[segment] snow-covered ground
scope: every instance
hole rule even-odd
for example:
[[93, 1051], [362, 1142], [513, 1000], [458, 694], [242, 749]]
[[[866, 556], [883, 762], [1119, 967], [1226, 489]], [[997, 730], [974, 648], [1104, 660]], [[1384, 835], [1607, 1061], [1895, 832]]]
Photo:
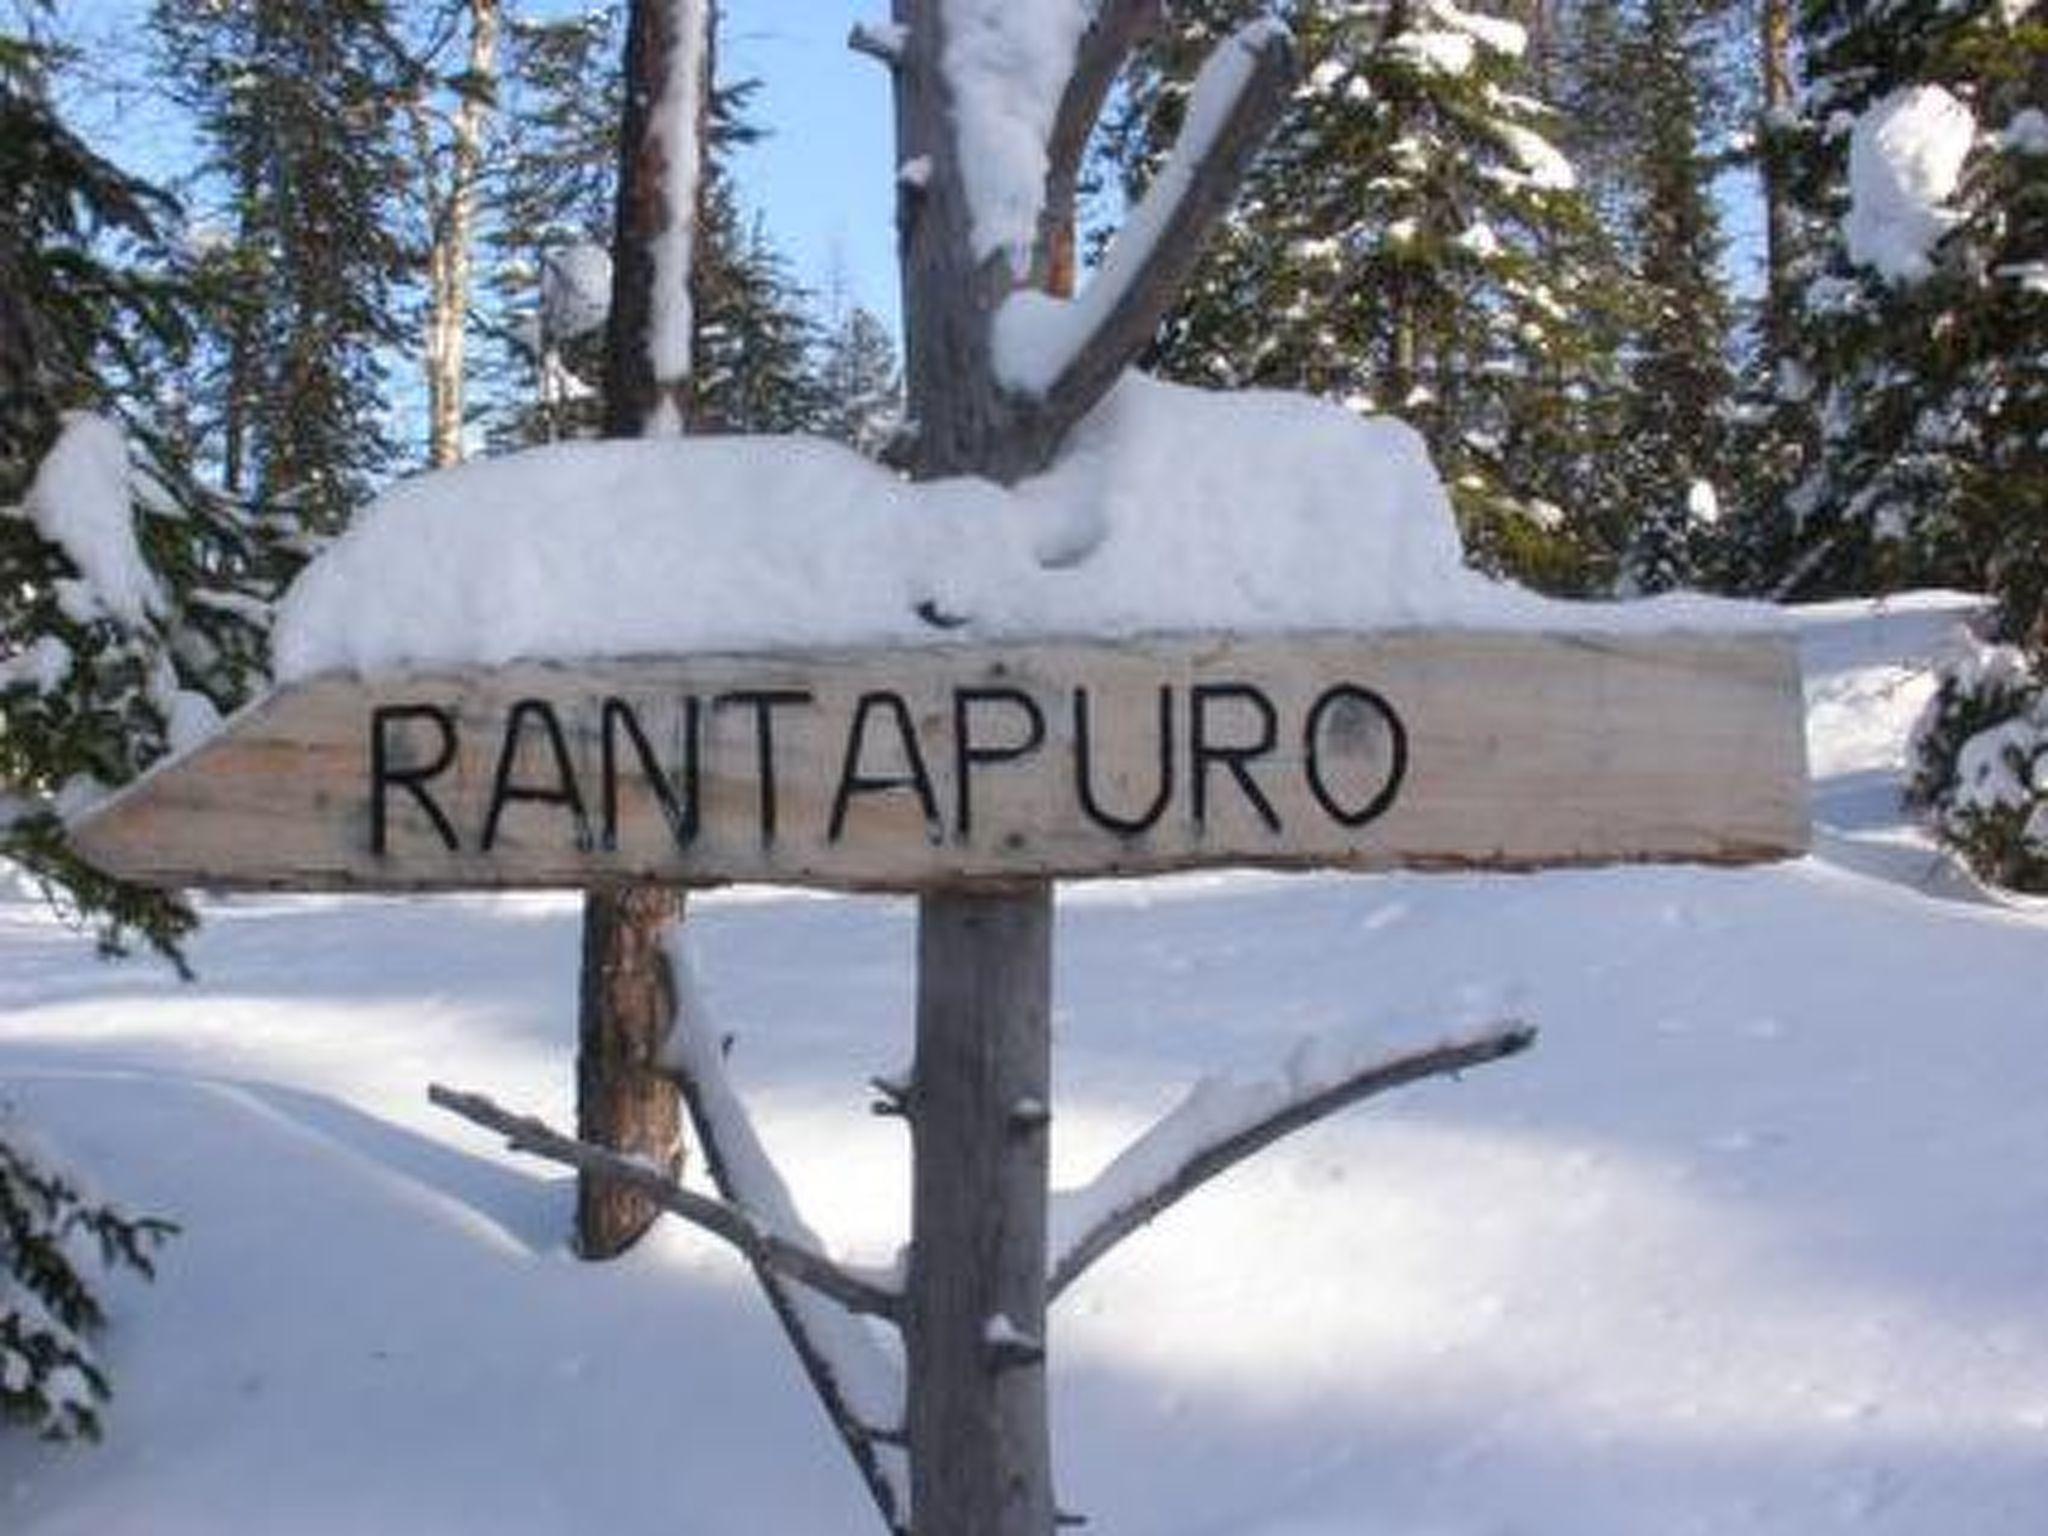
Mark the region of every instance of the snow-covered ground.
[[[1116, 1536], [1908, 1536], [2039, 1536], [2048, 1506], [2048, 910], [1986, 900], [1899, 822], [1900, 743], [1928, 687], [1923, 664], [1962, 601], [1930, 597], [1805, 611], [1818, 853], [1798, 864], [1739, 872], [1655, 869], [1506, 877], [1200, 877], [1068, 889], [1059, 940], [1057, 1174], [1079, 1181], [1203, 1072], [1269, 1070], [1305, 1035], [1404, 1042], [1511, 1013], [1543, 1028], [1533, 1054], [1359, 1109], [1268, 1151], [1115, 1253], [1062, 1301], [1052, 1342], [1061, 1502]], [[211, 903], [190, 986], [143, 962], [110, 969], [24, 898], [0, 900], [0, 1096], [125, 1200], [183, 1222], [156, 1284], [116, 1286], [110, 1437], [94, 1450], [0, 1437], [0, 1528], [19, 1536], [215, 1533], [856, 1533], [874, 1528], [862, 1494], [747, 1277], [719, 1246], [673, 1223], [622, 1264], [587, 1268], [565, 1252], [569, 1184], [425, 1104], [432, 1078], [568, 1118], [577, 932], [573, 902], [526, 896], [425, 901], [269, 899]], [[814, 1222], [851, 1255], [885, 1259], [902, 1232], [907, 1167], [900, 1124], [868, 1115], [864, 1081], [908, 1056], [913, 917], [907, 903], [742, 891], [693, 904], [697, 953], [741, 1081]]]

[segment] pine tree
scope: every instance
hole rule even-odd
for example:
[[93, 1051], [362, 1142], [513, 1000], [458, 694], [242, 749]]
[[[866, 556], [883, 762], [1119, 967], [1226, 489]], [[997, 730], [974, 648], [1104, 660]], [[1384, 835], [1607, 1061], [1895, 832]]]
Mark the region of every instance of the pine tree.
[[620, 15], [615, 4], [560, 18], [513, 14], [508, 22], [502, 106], [517, 130], [499, 139], [486, 180], [485, 215], [490, 305], [485, 330], [496, 346], [485, 376], [493, 397], [488, 416], [491, 439], [500, 446], [595, 434], [600, 414], [596, 385], [602, 369], [603, 307], [609, 299], [613, 201], [618, 170]]
[[[1155, 363], [1174, 377], [1226, 387], [1265, 385], [1305, 390], [1367, 410], [1393, 411], [1420, 429], [1447, 480], [1475, 555], [1558, 585], [1579, 584], [1594, 543], [1580, 519], [1597, 498], [1591, 434], [1612, 383], [1600, 233], [1569, 162], [1551, 141], [1555, 116], [1531, 95], [1525, 31], [1509, 19], [1430, 0], [1400, 0], [1375, 8], [1301, 0], [1289, 11], [1306, 69], [1295, 110], [1204, 264], [1187, 303], [1162, 336]], [[1214, 3], [1177, 9], [1150, 71], [1141, 72], [1114, 156], [1132, 186], [1140, 182], [1180, 117], [1189, 63], [1257, 7]]]
[[870, 310], [857, 305], [846, 307], [825, 330], [818, 347], [817, 384], [822, 413], [811, 429], [849, 445], [870, 458], [881, 458], [900, 429], [902, 406], [902, 379], [894, 345], [884, 324]]
[[[1806, 317], [1795, 346], [1795, 377], [1810, 378], [1813, 450], [1791, 504], [1801, 523], [1792, 591], [1815, 594], [1931, 582], [1990, 586], [1999, 597], [2006, 632], [2038, 647], [2048, 643], [2042, 620], [2048, 581], [2048, 443], [2041, 432], [2048, 396], [2039, 361], [2048, 342], [2048, 239], [2041, 192], [2047, 135], [2037, 127], [2048, 108], [2048, 19], [2003, 4], [1905, 0], [1877, 11], [1838, 0], [1814, 0], [1800, 20], [1810, 75], [1804, 131], [1809, 154], [1797, 187], [1802, 210], [1829, 239], [1807, 288]], [[1878, 116], [1915, 111], [1941, 116], [1951, 153], [1966, 150], [1956, 185], [1907, 249], [1887, 251], [1855, 207], [1880, 182], [1866, 159], [1861, 187], [1852, 186], [1852, 147]]]
[[[0, 32], [0, 791], [0, 852], [34, 877], [63, 912], [95, 923], [107, 948], [138, 935], [173, 957], [193, 918], [182, 902], [106, 879], [69, 853], [57, 812], [119, 781], [241, 699], [262, 662], [262, 600], [282, 571], [266, 561], [260, 528], [197, 489], [151, 405], [159, 398], [160, 352], [183, 339], [185, 296], [163, 275], [170, 262], [160, 225], [175, 213], [167, 198], [97, 155], [60, 120], [47, 94], [54, 54], [26, 33]], [[0, 1417], [53, 1437], [96, 1436], [111, 1386], [89, 1337], [105, 1321], [92, 1267], [152, 1272], [154, 1248], [175, 1228], [93, 1198], [11, 1119], [0, 1119]]]
[[157, 0], [151, 18], [173, 94], [195, 117], [207, 156], [205, 188], [221, 233], [203, 259], [217, 295], [208, 353], [192, 393], [207, 405], [203, 424], [228, 491], [274, 508], [290, 507], [309, 529], [336, 532], [395, 456], [386, 402], [387, 353], [407, 340], [398, 290], [413, 262], [398, 234], [393, 199], [409, 175], [401, 152], [396, 113], [414, 75], [385, 1], [224, 0], [205, 6]]
[[1645, 113], [1630, 157], [1632, 248], [1643, 309], [1630, 344], [1630, 384], [1622, 473], [1639, 520], [1621, 571], [1624, 590], [1650, 592], [1699, 583], [1714, 573], [1719, 494], [1714, 484], [1724, 462], [1725, 423], [1734, 387], [1727, 355], [1731, 319], [1718, 268], [1722, 244], [1711, 184], [1715, 169], [1707, 149], [1709, 102], [1705, 99], [1707, 15], [1699, 0], [1646, 0], [1624, 56], [1624, 78], [1638, 101], [1655, 105]]
[[160, 228], [175, 212], [166, 198], [97, 155], [58, 120], [44, 93], [49, 57], [21, 38], [0, 42], [0, 342], [0, 772], [8, 803], [0, 849], [31, 871], [65, 910], [97, 924], [103, 945], [118, 950], [137, 935], [171, 955], [193, 919], [179, 900], [112, 881], [74, 859], [56, 813], [123, 781], [245, 699], [263, 675], [268, 601], [290, 572], [293, 550], [274, 524], [202, 489], [182, 457], [178, 422], [162, 413], [167, 357], [190, 334], [191, 293], [172, 279], [176, 258]]

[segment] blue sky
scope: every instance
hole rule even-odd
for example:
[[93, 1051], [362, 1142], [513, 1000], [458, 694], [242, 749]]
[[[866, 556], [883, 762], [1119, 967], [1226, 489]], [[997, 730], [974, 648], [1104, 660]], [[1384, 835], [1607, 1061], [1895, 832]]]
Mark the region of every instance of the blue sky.
[[[893, 318], [897, 308], [893, 223], [892, 109], [886, 72], [844, 45], [854, 20], [887, 15], [887, 0], [731, 0], [724, 6], [722, 75], [759, 80], [753, 113], [768, 137], [744, 153], [737, 168], [743, 198], [762, 213], [801, 281], [821, 291], [839, 283], [849, 298]], [[137, 87], [148, 71], [142, 27], [148, 0], [61, 0], [61, 29], [84, 47], [87, 75], [67, 96], [66, 107], [88, 136], [110, 148], [123, 162], [157, 179], [174, 173], [185, 159], [186, 129], [175, 113]], [[573, 10], [576, 0], [542, 0], [535, 10]]]
[[845, 38], [854, 20], [887, 16], [886, 0], [733, 0], [725, 7], [722, 74], [760, 80], [754, 113], [770, 136], [746, 155], [737, 169], [744, 197], [761, 210], [804, 282], [821, 289], [836, 279], [846, 285], [851, 299], [892, 317], [897, 307], [893, 222], [894, 203], [892, 109], [887, 74], [878, 64], [845, 48]]

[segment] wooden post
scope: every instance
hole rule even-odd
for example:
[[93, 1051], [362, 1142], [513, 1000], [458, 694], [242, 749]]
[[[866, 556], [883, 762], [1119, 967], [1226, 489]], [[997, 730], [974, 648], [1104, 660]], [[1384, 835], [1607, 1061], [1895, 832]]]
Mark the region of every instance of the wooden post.
[[912, 1480], [912, 1530], [918, 1536], [1048, 1536], [1054, 1522], [1045, 1368], [1046, 1251], [1052, 890], [1036, 881], [1013, 892], [935, 892], [920, 901], [916, 1062], [910, 1108], [914, 1146], [912, 1242], [906, 1294], [907, 1418]]
[[[931, 894], [920, 903], [918, 1046], [911, 1101], [915, 1156], [912, 1242], [906, 1328], [913, 1536], [1048, 1536], [1055, 1526], [1043, 1367], [1047, 1069], [1053, 887], [1041, 880], [1001, 890]], [[1020, 286], [1069, 289], [1072, 195], [1088, 131], [1130, 46], [1158, 12], [1157, 0], [1103, 0], [1084, 35], [1055, 116], [1044, 207], [1031, 252], [976, 255], [948, 72], [944, 8], [934, 0], [893, 0], [900, 45], [893, 57], [898, 164], [925, 166], [930, 174], [900, 181], [898, 215], [911, 473], [918, 480], [973, 473], [1008, 485], [1045, 466], [1065, 435], [1146, 343], [1286, 98], [1293, 57], [1285, 44], [1264, 47], [1236, 101], [1124, 298], [1042, 399], [1023, 398], [999, 386], [992, 329], [996, 309]]]
[[[912, 1228], [906, 1303], [907, 1422], [912, 1536], [1050, 1536], [1054, 1514], [1044, 1363], [1047, 1126], [1017, 1124], [1019, 1109], [1048, 1104], [1052, 886], [1039, 880], [992, 892], [937, 892], [920, 901], [916, 1059], [909, 1104], [914, 1150]], [[1018, 280], [999, 260], [979, 267], [972, 257], [962, 168], [955, 153], [940, 9], [926, 0], [896, 0], [908, 45], [895, 70], [899, 161], [926, 160], [934, 173], [922, 186], [902, 186], [899, 218], [912, 474], [921, 480], [965, 472], [1010, 482], [1028, 467], [1029, 447], [994, 383], [990, 328], [994, 307]]]

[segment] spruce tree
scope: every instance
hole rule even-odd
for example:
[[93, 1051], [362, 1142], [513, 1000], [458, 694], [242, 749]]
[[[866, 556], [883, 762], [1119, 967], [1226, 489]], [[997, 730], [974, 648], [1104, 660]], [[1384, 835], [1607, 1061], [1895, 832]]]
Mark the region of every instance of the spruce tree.
[[[510, 26], [506, 83], [508, 120], [516, 124], [494, 166], [487, 201], [495, 335], [501, 344], [499, 441], [526, 442], [593, 434], [600, 414], [595, 383], [601, 372], [602, 326], [543, 324], [543, 288], [571, 284], [586, 308], [612, 234], [614, 184], [619, 160], [620, 16], [615, 4], [561, 19], [514, 17]], [[813, 356], [818, 329], [806, 296], [758, 219], [747, 218], [729, 172], [734, 156], [761, 133], [746, 112], [752, 81], [720, 81], [711, 100], [711, 155], [698, 234], [693, 431], [787, 432], [811, 428], [824, 412]]]
[[486, 333], [495, 345], [485, 368], [490, 438], [501, 447], [596, 433], [600, 414], [596, 384], [602, 370], [603, 317], [610, 286], [609, 255], [618, 160], [621, 24], [618, 5], [603, 5], [564, 18], [514, 13], [509, 19], [502, 96], [505, 117], [517, 127], [496, 143], [485, 187], [485, 244], [488, 260]]
[[[1570, 164], [1552, 141], [1556, 116], [1532, 95], [1525, 29], [1503, 15], [1414, 0], [1374, 8], [1303, 0], [1288, 9], [1306, 70], [1295, 108], [1204, 264], [1187, 303], [1164, 331], [1154, 362], [1172, 377], [1226, 387], [1265, 385], [1310, 391], [1363, 410], [1397, 413], [1422, 431], [1448, 484], [1476, 556], [1562, 586], [1581, 582], [1594, 543], [1586, 517], [1598, 495], [1591, 434], [1612, 382], [1599, 231]], [[1141, 184], [1180, 119], [1189, 63], [1258, 7], [1213, 2], [1176, 8], [1150, 69], [1140, 72], [1113, 154], [1131, 187]]]
[[295, 563], [292, 542], [275, 523], [202, 488], [185, 458], [179, 419], [162, 411], [169, 367], [190, 336], [194, 296], [176, 277], [177, 256], [163, 230], [176, 211], [167, 198], [97, 155], [62, 123], [46, 99], [47, 54], [21, 37], [0, 41], [0, 367], [0, 782], [8, 794], [0, 849], [31, 871], [65, 910], [97, 925], [104, 946], [117, 950], [138, 936], [171, 955], [193, 919], [182, 901], [109, 880], [73, 858], [57, 815], [124, 781], [249, 697], [264, 672], [268, 604]]
[[1715, 166], [1708, 150], [1708, 15], [1700, 0], [1646, 0], [1622, 55], [1624, 81], [1645, 110], [1629, 157], [1631, 244], [1641, 307], [1630, 343], [1629, 396], [1621, 469], [1637, 522], [1621, 571], [1623, 590], [1651, 593], [1714, 578], [1726, 418], [1734, 387], [1728, 356], [1730, 313], [1719, 270], [1722, 243], [1712, 187]]
[[742, 217], [728, 177], [714, 164], [700, 231], [702, 268], [698, 289], [696, 389], [699, 431], [788, 433], [813, 429], [828, 409], [813, 362], [818, 330], [803, 293], [758, 218], [741, 230]]
[[[2038, 649], [2048, 642], [2042, 619], [2048, 580], [2048, 442], [2042, 431], [2048, 393], [2039, 360], [2048, 344], [2048, 235], [2042, 212], [2048, 138], [2038, 127], [2048, 109], [2048, 18], [1990, 0], [1908, 0], [1879, 12], [1841, 0], [1813, 0], [1800, 19], [1810, 77], [1804, 132], [1808, 155], [1796, 188], [1803, 211], [1828, 242], [1817, 258], [1793, 359], [1795, 378], [1810, 380], [1812, 452], [1792, 499], [1800, 540], [1790, 590], [1803, 596], [1933, 582], [1988, 586], [1999, 597], [2005, 630]], [[1933, 221], [1906, 250], [1887, 253], [1856, 204], [1883, 187], [1868, 158], [1882, 152], [1872, 124], [1915, 111], [1946, 120], [1950, 151], [1967, 150], [1945, 202], [1915, 215]], [[1859, 123], [1866, 154], [1859, 188], [1851, 171]]]
[[863, 306], [843, 306], [838, 317], [825, 328], [817, 350], [817, 383], [821, 414], [811, 429], [848, 445], [870, 458], [882, 458], [901, 428], [902, 380], [895, 347], [883, 322]]
[[290, 507], [310, 530], [336, 532], [394, 460], [386, 387], [389, 355], [408, 339], [398, 290], [412, 266], [393, 201], [408, 179], [396, 116], [414, 75], [385, 0], [224, 0], [204, 6], [157, 0], [151, 16], [171, 91], [197, 122], [207, 162], [199, 187], [218, 235], [203, 258], [217, 295], [205, 364], [192, 392], [207, 405], [204, 423], [227, 490], [273, 508]]
[[[200, 489], [178, 455], [179, 435], [159, 410], [164, 356], [183, 343], [190, 297], [168, 274], [174, 263], [163, 230], [176, 211], [162, 194], [114, 166], [73, 133], [50, 104], [51, 50], [24, 32], [0, 31], [0, 787], [0, 853], [35, 880], [63, 914], [95, 925], [106, 948], [140, 937], [175, 959], [192, 914], [180, 900], [116, 883], [77, 860], [66, 847], [60, 812], [84, 804], [242, 701], [262, 667], [264, 603], [284, 573], [261, 523]], [[96, 1436], [111, 1386], [90, 1338], [105, 1319], [94, 1272], [126, 1266], [147, 1275], [170, 1223], [126, 1213], [90, 1194], [9, 1115], [0, 1112], [0, 1418], [52, 1437]]]

